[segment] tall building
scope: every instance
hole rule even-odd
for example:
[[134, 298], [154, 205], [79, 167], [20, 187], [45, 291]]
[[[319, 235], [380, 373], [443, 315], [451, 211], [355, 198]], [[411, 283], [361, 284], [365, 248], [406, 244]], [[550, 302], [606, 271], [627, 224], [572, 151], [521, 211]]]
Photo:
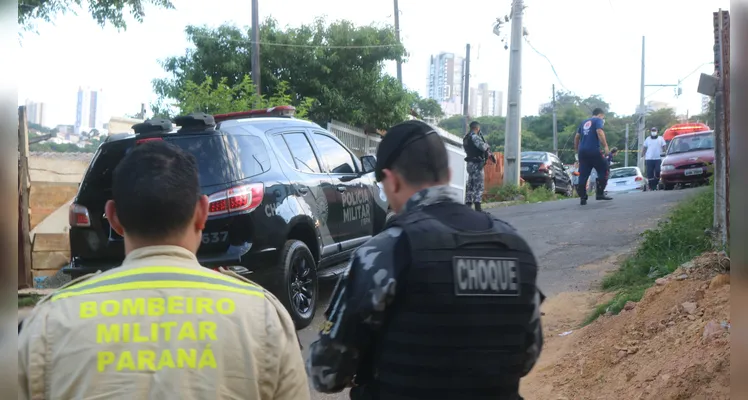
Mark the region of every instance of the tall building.
[[46, 114], [45, 112], [47, 107], [45, 103], [41, 102], [35, 102], [30, 100], [26, 100], [25, 104], [27, 113], [27, 122], [30, 123], [37, 124], [42, 126], [46, 126]]
[[704, 95], [702, 95], [701, 112], [703, 114], [707, 114], [709, 111], [709, 107], [711, 99], [711, 97]]
[[89, 131], [93, 129], [103, 129], [103, 91], [80, 87], [77, 94], [77, 101], [75, 127], [75, 133], [79, 134], [83, 131]]
[[471, 88], [471, 94], [469, 108], [470, 115], [475, 117], [486, 116], [503, 116], [503, 93], [500, 91], [490, 90], [488, 84], [489, 83], [480, 83], [477, 88]]
[[652, 112], [661, 110], [667, 108], [673, 108], [669, 103], [661, 101], [656, 101], [652, 100], [654, 101], [649, 101], [646, 106], [648, 112]]
[[463, 78], [464, 58], [457, 56], [453, 53], [442, 52], [435, 56], [431, 56], [429, 67], [427, 90], [427, 97], [438, 101], [447, 115], [462, 114], [463, 82]]

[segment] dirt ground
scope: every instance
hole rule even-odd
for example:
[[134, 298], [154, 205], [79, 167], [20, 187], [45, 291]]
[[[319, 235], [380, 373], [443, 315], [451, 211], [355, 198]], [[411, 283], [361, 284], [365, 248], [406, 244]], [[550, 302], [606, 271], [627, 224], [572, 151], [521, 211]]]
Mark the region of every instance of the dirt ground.
[[730, 369], [730, 335], [729, 274], [720, 273], [729, 270], [729, 260], [716, 253], [707, 253], [680, 268], [672, 274], [658, 280], [657, 285], [649, 289], [640, 303], [630, 303], [618, 316], [604, 316], [588, 326], [577, 329], [594, 306], [608, 300], [610, 295], [592, 292], [562, 293], [547, 300], [543, 307], [543, 320], [546, 340], [540, 360], [533, 370], [522, 382], [521, 394], [528, 400], [643, 399], [673, 400], [698, 399], [729, 399]]

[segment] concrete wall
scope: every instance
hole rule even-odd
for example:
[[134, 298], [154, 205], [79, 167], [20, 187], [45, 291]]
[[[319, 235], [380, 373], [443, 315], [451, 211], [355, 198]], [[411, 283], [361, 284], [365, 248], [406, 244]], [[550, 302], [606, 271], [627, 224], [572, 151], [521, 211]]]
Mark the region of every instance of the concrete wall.
[[[31, 229], [35, 228], [47, 217], [74, 198], [80, 183], [92, 157], [93, 153], [45, 153], [31, 152], [29, 159], [29, 167], [31, 179], [30, 199], [31, 219]], [[60, 226], [58, 231], [62, 232], [64, 227]], [[68, 220], [64, 219], [64, 225]]]
[[50, 152], [46, 153], [32, 152], [29, 157], [29, 167], [32, 184], [35, 182], [79, 183], [81, 181], [94, 153], [58, 153]]

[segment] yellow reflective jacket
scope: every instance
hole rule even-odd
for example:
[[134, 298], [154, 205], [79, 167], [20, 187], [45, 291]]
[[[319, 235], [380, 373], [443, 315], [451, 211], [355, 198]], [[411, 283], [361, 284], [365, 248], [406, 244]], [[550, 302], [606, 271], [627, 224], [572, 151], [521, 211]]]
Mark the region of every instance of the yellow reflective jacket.
[[132, 251], [126, 258], [122, 266], [64, 287], [40, 302], [23, 324], [18, 343], [19, 399], [43, 400], [94, 399], [221, 399], [304, 400], [310, 397], [306, 374], [294, 325], [286, 310], [274, 296], [256, 284], [201, 267], [193, 254], [184, 248], [172, 246], [153, 246]]

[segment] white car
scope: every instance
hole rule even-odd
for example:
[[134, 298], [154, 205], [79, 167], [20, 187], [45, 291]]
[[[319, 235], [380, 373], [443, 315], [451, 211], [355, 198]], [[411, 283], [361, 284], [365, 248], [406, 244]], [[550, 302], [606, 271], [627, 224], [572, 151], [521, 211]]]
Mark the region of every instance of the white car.
[[644, 191], [646, 186], [646, 180], [638, 167], [623, 167], [610, 170], [610, 172], [606, 188], [606, 192], [620, 194], [633, 192]]

